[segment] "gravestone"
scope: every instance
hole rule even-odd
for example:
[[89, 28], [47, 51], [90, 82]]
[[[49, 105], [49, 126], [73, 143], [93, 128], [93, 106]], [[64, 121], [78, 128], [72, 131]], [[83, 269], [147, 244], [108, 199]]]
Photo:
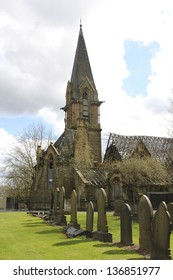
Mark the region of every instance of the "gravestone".
[[65, 193], [65, 189], [63, 186], [60, 188], [59, 201], [59, 211], [60, 215], [64, 215], [64, 207]]
[[134, 245], [132, 239], [132, 211], [129, 205], [124, 203], [120, 210], [120, 220], [121, 244], [125, 246], [130, 246]]
[[80, 229], [80, 225], [77, 222], [77, 195], [75, 190], [73, 190], [71, 196], [71, 217], [69, 225], [77, 229]]
[[153, 233], [152, 242], [151, 259], [156, 260], [170, 260], [171, 258], [170, 243], [171, 223], [171, 218], [169, 212], [167, 211], [167, 207], [165, 202], [161, 202], [154, 216], [153, 223], [152, 222]]
[[97, 240], [105, 242], [112, 242], [112, 234], [108, 233], [107, 219], [106, 216], [106, 210], [107, 196], [105, 190], [102, 188], [101, 187], [98, 191], [97, 202], [98, 211], [97, 218], [97, 231], [93, 232], [93, 234], [92, 236], [94, 240]]
[[169, 202], [167, 205], [167, 208], [170, 215], [172, 224], [173, 224], [173, 202]]
[[152, 226], [153, 214], [153, 210], [152, 205], [149, 199], [146, 195], [143, 195], [140, 199], [138, 206], [138, 210], [139, 226], [139, 250], [145, 252], [151, 252], [152, 240]]
[[81, 229], [77, 229], [72, 226], [67, 226], [65, 230], [65, 232], [67, 236], [67, 237], [74, 238], [78, 236], [82, 236], [91, 237], [91, 235], [89, 231]]
[[120, 212], [121, 208], [124, 204], [124, 201], [122, 200], [115, 200], [114, 205], [114, 215], [116, 216], [120, 216]]
[[55, 201], [54, 212], [54, 225], [65, 225], [67, 224], [66, 219], [66, 217], [64, 213], [64, 206], [65, 192], [65, 188], [62, 186], [59, 190], [59, 188], [56, 189], [57, 193], [55, 196], [56, 197]]
[[73, 237], [73, 235], [77, 229], [72, 226], [68, 226], [65, 228], [65, 232], [68, 237]]
[[57, 214], [59, 209], [58, 205], [59, 207], [58, 203], [59, 205], [58, 201], [59, 203], [59, 188], [56, 188], [54, 192], [54, 200], [52, 214], [54, 220], [54, 218]]
[[58, 188], [56, 188], [54, 192], [54, 203], [53, 207], [54, 211], [57, 211], [59, 207], [58, 203], [59, 201], [59, 193], [60, 189]]
[[94, 212], [94, 207], [92, 201], [88, 202], [87, 208], [86, 223], [86, 230], [90, 232], [91, 233], [93, 232], [93, 228]]
[[51, 194], [50, 209], [47, 216], [46, 215], [45, 220], [48, 224], [52, 225], [53, 224], [54, 212], [54, 195], [52, 192]]

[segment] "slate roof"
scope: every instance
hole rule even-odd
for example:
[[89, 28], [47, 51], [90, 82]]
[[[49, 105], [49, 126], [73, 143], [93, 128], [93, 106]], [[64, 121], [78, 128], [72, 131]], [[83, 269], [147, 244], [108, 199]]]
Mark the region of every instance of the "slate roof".
[[65, 130], [59, 138], [55, 141], [54, 146], [59, 154], [60, 154], [60, 160], [61, 162], [66, 161], [72, 157], [74, 156], [74, 143], [76, 135], [76, 130], [72, 129], [68, 129], [66, 128]]
[[89, 59], [85, 42], [82, 29], [82, 25], [80, 25], [80, 28], [78, 40], [75, 57], [73, 66], [71, 78], [71, 82], [73, 85], [73, 98], [76, 99], [78, 98], [77, 93], [78, 95], [78, 89], [83, 80], [83, 79], [87, 77], [90, 82], [95, 90], [96, 92], [96, 88], [95, 85], [91, 68]]
[[80, 169], [76, 167], [75, 166], [75, 170], [78, 175], [85, 184], [89, 184], [90, 185], [99, 187], [103, 187], [107, 185], [107, 175], [105, 171], [97, 168], [85, 169]]
[[133, 153], [138, 143], [141, 142], [143, 143], [152, 157], [157, 159], [161, 162], [168, 165], [172, 164], [173, 160], [172, 158], [173, 156], [172, 150], [173, 146], [173, 139], [164, 137], [141, 136], [125, 136], [112, 133], [111, 132], [108, 142], [104, 158], [104, 160], [116, 160], [125, 159], [131, 156]]

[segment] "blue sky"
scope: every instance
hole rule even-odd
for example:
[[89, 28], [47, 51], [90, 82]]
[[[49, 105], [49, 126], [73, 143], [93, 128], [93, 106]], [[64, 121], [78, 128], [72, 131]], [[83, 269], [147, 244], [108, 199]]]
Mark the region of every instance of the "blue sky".
[[44, 124], [44, 126], [52, 128], [53, 131], [53, 123], [52, 125], [47, 123], [42, 117], [35, 117], [23, 115], [24, 116], [10, 117], [1, 117], [0, 120], [0, 127], [6, 128], [5, 129], [8, 133], [13, 135], [16, 136], [32, 123], [34, 122], [36, 125], [36, 123], [40, 124], [40, 123]]
[[15, 137], [17, 132], [32, 122], [44, 122], [45, 125], [52, 126], [57, 137], [64, 131], [64, 112], [59, 109], [65, 105], [65, 95], [67, 83], [70, 79], [79, 30], [80, 18], [82, 18], [83, 31], [89, 56], [93, 74], [100, 100], [105, 101], [101, 106], [101, 117], [102, 137], [106, 144], [110, 132], [128, 135], [144, 135], [167, 136], [167, 126], [169, 99], [173, 85], [173, 42], [172, 37], [173, 15], [173, 6], [171, 0], [129, 0], [116, 1], [112, 0], [63, 0], [39, 0], [35, 1], [29, 0], [22, 1], [0, 0], [0, 90], [1, 94], [0, 111], [0, 153], [6, 150], [6, 143], [11, 142], [11, 137]]
[[140, 94], [145, 96], [146, 94], [147, 96], [147, 86], [149, 82], [149, 77], [152, 73], [151, 60], [155, 55], [158, 50], [159, 52], [159, 45], [157, 42], [153, 42], [148, 45], [149, 46], [144, 46], [142, 42], [138, 41], [126, 40], [125, 43], [125, 53], [124, 58], [129, 72], [129, 76], [123, 81], [123, 85], [122, 89], [126, 91], [128, 95], [132, 96], [136, 96]]
[[26, 116], [20, 116], [16, 117], [1, 117], [0, 120], [0, 126], [5, 128], [10, 134], [17, 135], [19, 131], [23, 129], [33, 120], [35, 121], [35, 118], [31, 118]]

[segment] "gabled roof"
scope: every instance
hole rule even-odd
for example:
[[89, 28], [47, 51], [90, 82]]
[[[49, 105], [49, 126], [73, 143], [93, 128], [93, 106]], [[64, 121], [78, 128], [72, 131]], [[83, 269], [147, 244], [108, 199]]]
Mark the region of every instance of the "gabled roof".
[[92, 168], [88, 169], [80, 168], [80, 169], [76, 167], [74, 168], [76, 172], [80, 178], [83, 182], [84, 183], [88, 185], [100, 187], [103, 187], [107, 185], [107, 180], [106, 171], [102, 170], [104, 169]]
[[144, 144], [146, 148], [152, 157], [157, 159], [163, 163], [168, 165], [172, 164], [172, 158], [173, 154], [172, 150], [173, 146], [173, 139], [164, 137], [141, 136], [125, 136], [111, 133], [109, 137], [109, 138], [106, 150], [104, 160], [114, 160], [125, 159], [131, 156], [140, 141]]
[[78, 40], [75, 57], [73, 67], [71, 78], [71, 82], [73, 85], [73, 98], [77, 98], [77, 92], [78, 88], [83, 80], [84, 79], [87, 77], [95, 90], [96, 92], [96, 89], [94, 81], [90, 64], [86, 46], [84, 38], [82, 29], [82, 25], [80, 25], [80, 28]]
[[60, 154], [60, 161], [66, 161], [72, 157], [73, 157], [74, 153], [74, 143], [76, 135], [76, 130], [72, 129], [68, 129], [66, 128], [62, 135], [55, 141], [54, 146], [59, 154]]

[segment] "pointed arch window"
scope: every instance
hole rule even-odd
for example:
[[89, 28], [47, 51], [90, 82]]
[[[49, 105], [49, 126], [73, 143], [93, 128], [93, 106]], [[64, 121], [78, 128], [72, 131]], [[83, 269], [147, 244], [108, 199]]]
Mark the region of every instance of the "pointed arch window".
[[89, 115], [89, 111], [88, 100], [88, 94], [89, 93], [85, 92], [83, 94], [83, 117], [88, 119]]
[[53, 186], [53, 182], [54, 168], [54, 161], [53, 156], [54, 155], [50, 154], [48, 160], [48, 188], [52, 188]]

